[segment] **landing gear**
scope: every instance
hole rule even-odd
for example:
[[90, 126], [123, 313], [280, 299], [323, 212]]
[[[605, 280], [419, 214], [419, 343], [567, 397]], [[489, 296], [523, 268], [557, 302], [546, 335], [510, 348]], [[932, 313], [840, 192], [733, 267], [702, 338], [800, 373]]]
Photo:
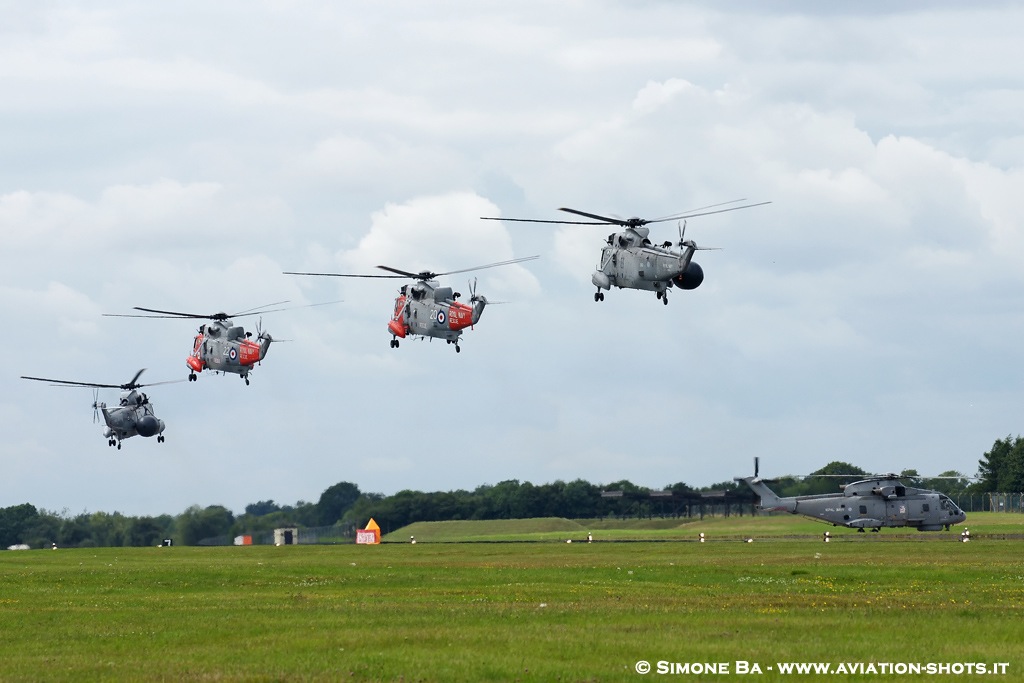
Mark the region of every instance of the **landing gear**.
[[157, 442], [160, 443], [164, 442], [165, 440], [165, 438], [162, 434], [157, 436]]
[[455, 344], [455, 348], [457, 353], [461, 353], [461, 349], [459, 345], [457, 340], [449, 339], [447, 339], [446, 342], [448, 344]]
[[117, 450], [121, 450], [121, 444], [119, 440], [116, 445]]
[[116, 440], [112, 438], [109, 438], [108, 441], [108, 446], [113, 446], [116, 444]]
[[658, 299], [662, 300], [664, 305], [668, 305], [667, 292], [657, 291], [656, 295]]
[[188, 381], [191, 382], [197, 381], [197, 375], [193, 372], [191, 373], [190, 373], [188, 377]]
[[455, 347], [456, 353], [460, 353], [461, 352], [461, 348], [460, 347], [456, 342]]
[[247, 387], [248, 386], [250, 385], [250, 380], [247, 378], [249, 377], [243, 377], [243, 378]]
[[594, 298], [595, 302], [603, 302], [605, 297], [603, 292], [598, 291], [594, 294]]
[[858, 533], [865, 533], [865, 531], [863, 527], [859, 528], [857, 530]]
[[393, 338], [390, 342], [391, 349], [392, 348], [399, 348], [399, 341], [397, 338]]

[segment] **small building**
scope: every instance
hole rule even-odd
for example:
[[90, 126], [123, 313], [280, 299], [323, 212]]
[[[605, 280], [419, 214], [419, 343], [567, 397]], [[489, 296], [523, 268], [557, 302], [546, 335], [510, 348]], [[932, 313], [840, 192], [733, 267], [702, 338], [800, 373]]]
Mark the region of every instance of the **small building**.
[[281, 528], [274, 530], [274, 540], [275, 546], [298, 544], [298, 528]]

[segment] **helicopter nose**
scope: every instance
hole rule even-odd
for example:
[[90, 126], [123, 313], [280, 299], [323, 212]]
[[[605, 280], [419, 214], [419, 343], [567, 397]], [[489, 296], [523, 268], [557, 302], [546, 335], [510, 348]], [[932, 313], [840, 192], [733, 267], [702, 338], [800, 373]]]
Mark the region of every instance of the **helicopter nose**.
[[146, 437], [150, 437], [158, 433], [159, 429], [159, 421], [153, 415], [148, 415], [139, 420], [136, 426], [136, 429], [139, 435]]

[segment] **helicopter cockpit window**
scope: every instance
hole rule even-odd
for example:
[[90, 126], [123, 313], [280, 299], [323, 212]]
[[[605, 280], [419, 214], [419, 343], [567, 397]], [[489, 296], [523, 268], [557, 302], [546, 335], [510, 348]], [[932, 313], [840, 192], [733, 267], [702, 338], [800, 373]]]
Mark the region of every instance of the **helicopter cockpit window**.
[[240, 326], [235, 327], [231, 327], [228, 331], [227, 337], [230, 339], [243, 339], [244, 329]]

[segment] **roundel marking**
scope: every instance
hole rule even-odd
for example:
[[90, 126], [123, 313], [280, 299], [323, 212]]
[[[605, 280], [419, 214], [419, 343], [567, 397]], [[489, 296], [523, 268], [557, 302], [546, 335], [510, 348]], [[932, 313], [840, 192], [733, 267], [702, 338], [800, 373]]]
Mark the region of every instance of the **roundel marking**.
[[237, 351], [233, 346], [229, 351], [229, 356], [232, 361], [236, 360], [237, 356]]
[[444, 325], [446, 321], [446, 315], [444, 311], [443, 310], [439, 310], [437, 316], [437, 320], [439, 324]]

